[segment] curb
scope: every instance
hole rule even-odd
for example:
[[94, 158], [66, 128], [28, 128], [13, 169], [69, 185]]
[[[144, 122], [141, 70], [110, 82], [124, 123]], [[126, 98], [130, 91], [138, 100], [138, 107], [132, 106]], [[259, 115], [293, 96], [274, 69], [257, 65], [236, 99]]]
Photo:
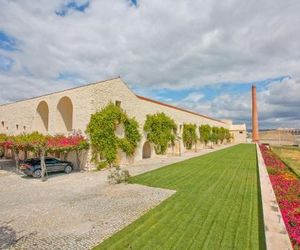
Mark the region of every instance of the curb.
[[266, 167], [258, 144], [256, 144], [257, 155], [257, 159], [259, 174], [261, 193], [262, 206], [263, 210], [264, 230], [267, 250], [293, 250], [293, 248], [287, 231], [284, 223], [280, 209], [278, 205], [274, 191], [268, 175]]

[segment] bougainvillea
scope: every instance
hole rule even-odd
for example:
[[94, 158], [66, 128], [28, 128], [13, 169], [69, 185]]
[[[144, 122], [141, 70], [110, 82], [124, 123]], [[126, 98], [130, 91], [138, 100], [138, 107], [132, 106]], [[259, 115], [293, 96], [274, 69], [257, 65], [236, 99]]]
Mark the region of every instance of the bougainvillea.
[[[0, 139], [0, 147], [5, 150], [9, 149], [13, 151], [15, 158], [16, 163], [16, 167], [18, 168], [19, 158], [19, 152], [24, 151], [26, 156], [26, 152], [29, 151], [33, 152], [41, 158], [41, 165], [45, 164], [44, 163], [44, 157], [47, 152], [53, 153], [57, 152], [61, 153], [62, 152], [67, 153], [72, 151], [76, 151], [77, 160], [77, 164], [80, 165], [80, 159], [79, 155], [82, 150], [88, 149], [89, 145], [87, 141], [83, 136], [79, 135], [72, 135], [67, 137], [62, 135], [54, 136], [44, 135], [37, 132], [34, 132], [29, 134], [22, 134], [14, 136], [7, 136], [1, 134]], [[43, 173], [43, 166], [42, 171]]]
[[67, 137], [60, 135], [56, 135], [58, 136], [49, 137], [47, 141], [47, 147], [49, 151], [58, 152], [67, 152], [76, 151], [77, 149], [81, 150], [86, 149], [88, 148], [88, 144], [85, 138], [81, 135], [72, 135]]
[[264, 145], [260, 145], [261, 152], [266, 165], [273, 188], [281, 211], [283, 219], [295, 250], [296, 249], [300, 249], [300, 182], [296, 175], [288, 169], [288, 168], [269, 148]]

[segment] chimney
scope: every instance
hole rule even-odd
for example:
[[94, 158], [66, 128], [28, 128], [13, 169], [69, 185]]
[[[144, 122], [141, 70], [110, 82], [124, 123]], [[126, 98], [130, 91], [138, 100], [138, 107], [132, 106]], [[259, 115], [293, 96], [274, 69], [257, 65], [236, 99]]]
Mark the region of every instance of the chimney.
[[259, 142], [259, 138], [258, 119], [257, 107], [256, 92], [256, 86], [254, 85], [252, 85], [252, 142], [256, 143]]

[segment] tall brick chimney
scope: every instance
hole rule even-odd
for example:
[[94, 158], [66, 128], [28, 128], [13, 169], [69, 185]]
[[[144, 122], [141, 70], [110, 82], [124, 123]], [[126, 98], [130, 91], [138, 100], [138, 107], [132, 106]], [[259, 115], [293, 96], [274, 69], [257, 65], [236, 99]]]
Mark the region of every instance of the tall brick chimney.
[[258, 119], [257, 105], [256, 94], [256, 86], [254, 85], [252, 85], [252, 142], [259, 142], [259, 138]]

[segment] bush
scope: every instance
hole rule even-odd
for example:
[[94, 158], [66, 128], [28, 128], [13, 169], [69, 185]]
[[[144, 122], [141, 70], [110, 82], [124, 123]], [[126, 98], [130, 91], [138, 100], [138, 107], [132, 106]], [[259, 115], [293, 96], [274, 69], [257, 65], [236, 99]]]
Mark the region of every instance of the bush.
[[97, 163], [96, 170], [99, 171], [107, 167], [108, 165], [106, 161], [101, 161]]
[[123, 170], [118, 166], [113, 166], [109, 171], [108, 179], [108, 183], [111, 184], [127, 183], [129, 179], [130, 175], [128, 170]]

